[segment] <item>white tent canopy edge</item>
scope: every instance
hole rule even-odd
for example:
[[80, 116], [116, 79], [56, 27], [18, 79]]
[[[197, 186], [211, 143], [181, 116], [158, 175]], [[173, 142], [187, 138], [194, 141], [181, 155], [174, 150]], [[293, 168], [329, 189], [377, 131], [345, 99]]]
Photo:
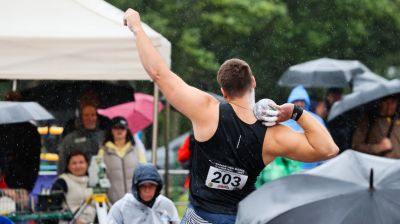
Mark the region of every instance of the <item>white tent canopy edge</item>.
[[[0, 0], [0, 79], [21, 80], [150, 80], [141, 63], [134, 42], [134, 35], [122, 24], [123, 12], [117, 8], [102, 0]], [[171, 44], [167, 39], [143, 23], [144, 29], [155, 47], [170, 66]], [[156, 157], [157, 136], [153, 136], [152, 146], [154, 162]], [[157, 113], [154, 113], [154, 120], [153, 134], [157, 135], [157, 124], [158, 120]], [[158, 91], [155, 85], [154, 91], [155, 101], [155, 111], [157, 111]]]
[[[122, 24], [123, 12], [103, 0], [0, 0], [0, 79], [33, 80], [144, 80], [150, 79], [141, 65], [134, 42], [134, 35]], [[153, 44], [170, 65], [171, 45], [168, 40], [145, 24], [144, 25], [145, 31], [149, 36]]]

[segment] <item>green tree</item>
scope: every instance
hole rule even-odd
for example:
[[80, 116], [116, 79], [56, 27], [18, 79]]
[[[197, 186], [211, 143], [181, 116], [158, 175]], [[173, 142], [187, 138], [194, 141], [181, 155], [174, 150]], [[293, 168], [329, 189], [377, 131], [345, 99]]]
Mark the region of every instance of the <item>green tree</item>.
[[[172, 45], [172, 69], [190, 84], [202, 89], [219, 93], [219, 88], [214, 80], [219, 65], [225, 60], [232, 57], [239, 57], [249, 62], [257, 79], [257, 98], [266, 97], [272, 98], [281, 103], [286, 100], [289, 89], [277, 86], [277, 81], [283, 72], [291, 65], [317, 58], [326, 57], [345, 59], [355, 59], [363, 62], [373, 70], [381, 74], [391, 65], [399, 67], [400, 63], [400, 38], [400, 0], [394, 0], [283, 0], [206, 0], [202, 1], [190, 0], [183, 1], [179, 0], [164, 1], [160, 0], [139, 0], [134, 2], [126, 0], [107, 0], [124, 10], [129, 7], [137, 9], [141, 14], [142, 20], [169, 39]], [[183, 127], [189, 127], [187, 121], [179, 125]]]

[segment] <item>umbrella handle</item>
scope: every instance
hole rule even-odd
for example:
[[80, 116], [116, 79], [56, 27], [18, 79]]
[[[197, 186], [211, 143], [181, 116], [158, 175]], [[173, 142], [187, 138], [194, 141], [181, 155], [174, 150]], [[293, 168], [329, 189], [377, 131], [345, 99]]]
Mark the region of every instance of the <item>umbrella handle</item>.
[[369, 186], [369, 191], [371, 192], [375, 190], [374, 187], [374, 182], [373, 184], [374, 176], [374, 172], [372, 167], [370, 171]]

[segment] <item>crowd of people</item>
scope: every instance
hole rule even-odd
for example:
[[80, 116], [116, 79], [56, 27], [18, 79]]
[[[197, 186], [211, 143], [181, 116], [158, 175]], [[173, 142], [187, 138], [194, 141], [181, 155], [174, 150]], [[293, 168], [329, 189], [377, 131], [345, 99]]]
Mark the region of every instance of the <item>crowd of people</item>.
[[[143, 30], [138, 12], [128, 9], [123, 20], [136, 37], [136, 44], [142, 64], [151, 78], [174, 107], [191, 121], [193, 130], [178, 154], [180, 161], [191, 171], [185, 184], [189, 191], [189, 204], [181, 221], [172, 200], [160, 194], [164, 183], [155, 166], [147, 163], [144, 146], [140, 139], [129, 130], [128, 121], [123, 117], [113, 117], [106, 129], [100, 128], [95, 97], [80, 101], [78, 121], [73, 121], [74, 128], [64, 136], [57, 150], [59, 157], [57, 168], [58, 177], [52, 185], [52, 191], [62, 191], [65, 195], [64, 206], [74, 212], [78, 211], [84, 201], [94, 193], [89, 184], [89, 167], [93, 157], [102, 160], [106, 167], [106, 176], [110, 184], [106, 194], [112, 205], [107, 218], [107, 223], [115, 224], [130, 223], [234, 223], [239, 202], [262, 184], [284, 175], [312, 168], [337, 155], [339, 150], [326, 127], [327, 116], [334, 102], [340, 100], [343, 92], [337, 88], [329, 89], [324, 100], [318, 100], [312, 105], [309, 95], [303, 86], [298, 86], [293, 89], [288, 98], [287, 103], [280, 105], [269, 99], [265, 99], [255, 102], [256, 79], [248, 63], [243, 60], [235, 58], [227, 60], [221, 65], [217, 73], [217, 81], [226, 102], [221, 103], [208, 93], [187, 84], [172, 71], [153, 46]], [[358, 151], [391, 158], [400, 158], [400, 122], [398, 114], [398, 101], [393, 95], [379, 100], [374, 112], [363, 115], [353, 137], [352, 148]], [[77, 218], [76, 223], [94, 223], [96, 218], [96, 207], [92, 202]], [[0, 187], [6, 187], [5, 178], [0, 174]], [[273, 168], [285, 170], [280, 174], [275, 176]]]
[[[57, 150], [59, 154], [58, 169], [59, 179], [53, 184], [53, 190], [62, 190], [66, 196], [66, 205], [72, 212], [76, 212], [80, 207], [83, 200], [91, 196], [93, 193], [89, 187], [89, 179], [88, 174], [90, 162], [96, 161], [92, 157], [99, 159], [105, 164], [106, 170], [106, 177], [110, 184], [107, 190], [107, 197], [111, 204], [115, 203], [138, 186], [132, 186], [134, 180], [134, 170], [141, 164], [147, 163], [144, 145], [138, 136], [133, 134], [128, 127], [128, 121], [123, 117], [117, 116], [110, 120], [107, 130], [100, 129], [96, 105], [90, 100], [86, 100], [84, 104], [80, 106], [79, 121], [73, 123], [78, 124], [75, 129], [64, 137]], [[94, 221], [95, 209], [93, 201], [78, 218], [79, 223], [90, 223]], [[71, 156], [76, 154], [80, 155], [80, 160], [77, 164]], [[71, 166], [79, 170], [79, 174], [73, 173]], [[156, 183], [161, 186], [160, 182]]]

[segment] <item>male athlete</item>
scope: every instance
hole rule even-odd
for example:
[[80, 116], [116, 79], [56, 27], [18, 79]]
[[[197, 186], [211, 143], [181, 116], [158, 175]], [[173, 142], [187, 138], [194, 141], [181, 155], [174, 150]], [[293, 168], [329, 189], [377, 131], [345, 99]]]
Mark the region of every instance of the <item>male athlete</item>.
[[[277, 156], [283, 156], [296, 160], [308, 162], [325, 160], [337, 155], [338, 149], [327, 130], [314, 118], [307, 112], [291, 104], [286, 104], [278, 106], [264, 100], [256, 108], [254, 94], [256, 82], [249, 66], [245, 61], [238, 59], [231, 59], [224, 62], [218, 71], [217, 80], [221, 88], [222, 93], [227, 103], [221, 103], [207, 93], [191, 86], [186, 83], [178, 76], [172, 72], [152, 44], [142, 28], [139, 13], [129, 8], [124, 15], [124, 22], [135, 35], [137, 47], [141, 61], [148, 74], [168, 100], [175, 108], [189, 118], [192, 124], [195, 138], [195, 145], [192, 156], [192, 164], [190, 180], [190, 203], [181, 223], [235, 223], [238, 202], [255, 190], [254, 184], [257, 176], [261, 170]], [[280, 122], [293, 118], [304, 129], [304, 133], [297, 133], [282, 124], [266, 128], [253, 114], [253, 108], [266, 122], [275, 123], [269, 116], [274, 113], [278, 114], [275, 122]], [[263, 110], [268, 107], [273, 110]]]

